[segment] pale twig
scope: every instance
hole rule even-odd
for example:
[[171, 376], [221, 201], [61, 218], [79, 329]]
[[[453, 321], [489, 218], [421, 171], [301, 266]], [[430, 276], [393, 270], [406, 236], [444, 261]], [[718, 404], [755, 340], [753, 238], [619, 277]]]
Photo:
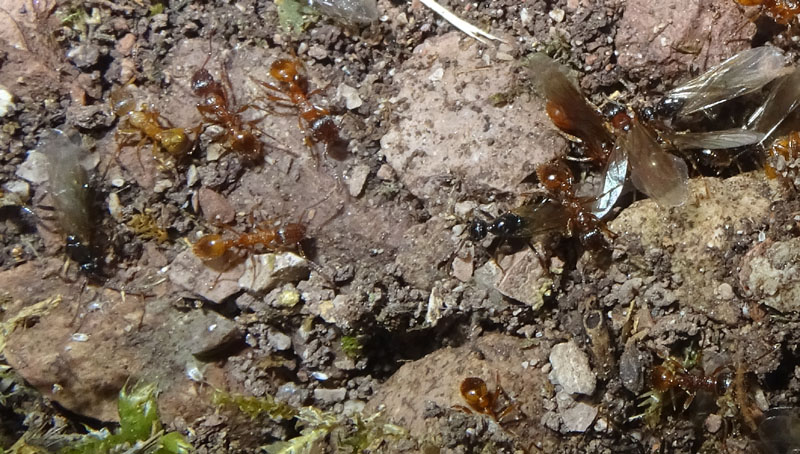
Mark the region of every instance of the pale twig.
[[483, 38], [503, 42], [507, 42], [500, 38], [484, 31], [463, 20], [434, 0], [418, 0], [423, 4], [444, 18], [448, 22], [471, 37], [487, 45], [489, 43]]

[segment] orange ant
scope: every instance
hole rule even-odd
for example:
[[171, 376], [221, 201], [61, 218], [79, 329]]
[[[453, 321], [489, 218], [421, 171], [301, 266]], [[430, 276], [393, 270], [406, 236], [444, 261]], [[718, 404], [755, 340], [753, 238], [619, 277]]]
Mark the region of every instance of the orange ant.
[[740, 5], [747, 6], [762, 6], [775, 21], [777, 23], [783, 25], [788, 25], [800, 12], [800, 4], [794, 0], [736, 0]]
[[496, 387], [494, 391], [490, 392], [486, 383], [483, 379], [476, 377], [468, 377], [463, 380], [460, 386], [460, 393], [469, 407], [458, 405], [454, 406], [453, 408], [469, 414], [476, 413], [488, 416], [497, 423], [499, 424], [501, 420], [516, 408], [511, 402], [504, 407], [498, 409], [499, 398], [502, 394], [508, 401], [508, 396], [500, 385], [499, 373], [496, 374]]
[[289, 223], [280, 227], [261, 227], [250, 233], [244, 233], [233, 239], [224, 239], [218, 234], [208, 234], [199, 239], [193, 246], [193, 253], [203, 260], [213, 260], [221, 258], [229, 251], [234, 248], [240, 249], [255, 250], [258, 245], [267, 250], [274, 251], [298, 248], [301, 241], [305, 239], [306, 227], [303, 223]]
[[[226, 147], [242, 155], [247, 161], [258, 161], [262, 156], [262, 144], [246, 126], [252, 127], [257, 120], [244, 123], [239, 114], [252, 106], [243, 106], [238, 111], [233, 111], [233, 97], [221, 82], [216, 81], [205, 67], [211, 55], [210, 52], [202, 67], [193, 74], [191, 87], [194, 94], [202, 99], [195, 105], [205, 121], [224, 127], [225, 131], [224, 136]], [[228, 80], [227, 76], [223, 69], [223, 77]]]
[[[695, 374], [690, 371], [698, 366], [699, 354], [689, 350], [683, 363], [672, 357], [665, 358], [662, 364], [653, 368], [650, 378], [652, 389], [641, 396], [646, 399], [638, 405], [645, 408], [644, 412], [631, 418], [632, 421], [643, 417], [650, 426], [654, 426], [659, 420], [665, 394], [679, 388], [686, 396], [683, 405], [684, 412], [689, 408], [698, 392], [702, 391], [717, 395], [717, 406], [724, 412], [726, 417], [733, 417], [738, 413], [749, 431], [755, 432], [762, 415], [760, 410], [752, 404], [748, 396], [748, 388], [745, 369], [741, 364], [737, 367], [725, 365], [719, 367], [709, 374], [705, 374], [702, 370]], [[773, 349], [760, 356], [756, 361], [773, 352]]]
[[278, 59], [270, 67], [270, 76], [277, 82], [270, 82], [254, 79], [254, 81], [266, 89], [277, 93], [277, 95], [267, 93], [266, 98], [280, 107], [297, 109], [299, 128], [306, 134], [305, 141], [307, 146], [312, 147], [316, 144], [322, 144], [324, 153], [336, 159], [344, 159], [347, 146], [346, 142], [339, 136], [339, 130], [328, 109], [312, 103], [310, 97], [321, 92], [320, 88], [309, 92], [309, 81], [303, 63], [298, 60]]
[[[183, 128], [163, 128], [160, 113], [142, 106], [137, 110], [136, 103], [130, 91], [124, 86], [113, 90], [110, 95], [110, 100], [113, 111], [121, 120], [122, 124], [117, 131], [117, 135], [134, 136], [140, 135], [141, 139], [137, 147], [137, 154], [140, 147], [148, 140], [152, 142], [154, 151], [159, 148], [166, 152], [172, 159], [180, 159], [188, 153], [193, 145]], [[117, 141], [120, 148], [126, 144], [126, 140]]]

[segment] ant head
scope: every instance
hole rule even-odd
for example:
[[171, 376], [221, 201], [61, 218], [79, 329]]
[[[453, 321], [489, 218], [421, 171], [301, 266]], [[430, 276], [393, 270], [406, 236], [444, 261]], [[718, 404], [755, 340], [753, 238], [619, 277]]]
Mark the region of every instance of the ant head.
[[192, 79], [191, 87], [194, 92], [201, 92], [206, 89], [215, 82], [209, 71], [204, 68], [201, 68], [193, 74]]
[[488, 227], [486, 222], [480, 219], [476, 218], [470, 223], [468, 230], [470, 239], [477, 242], [483, 240], [487, 236], [488, 232]]
[[288, 83], [294, 82], [298, 76], [297, 62], [287, 59], [278, 59], [271, 64], [270, 71], [270, 75], [279, 82]]
[[502, 238], [507, 238], [515, 236], [522, 227], [524, 222], [522, 218], [514, 213], [508, 212], [496, 218], [487, 228], [488, 232], [493, 234]]
[[665, 97], [655, 106], [654, 113], [659, 116], [667, 118], [675, 116], [684, 104], [684, 100], [676, 98]]

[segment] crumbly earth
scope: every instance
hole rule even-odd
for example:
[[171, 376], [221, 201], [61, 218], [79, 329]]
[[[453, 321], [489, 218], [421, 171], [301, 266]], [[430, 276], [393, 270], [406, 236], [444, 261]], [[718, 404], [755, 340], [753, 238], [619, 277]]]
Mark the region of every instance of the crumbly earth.
[[[260, 416], [256, 420], [212, 402], [214, 389], [256, 397], [271, 396], [294, 407], [313, 406], [341, 418], [374, 416], [403, 428], [402, 434], [375, 441], [369, 452], [481, 453], [752, 452], [761, 445], [746, 416], [800, 402], [797, 237], [800, 233], [796, 190], [755, 170], [759, 152], [747, 149], [746, 159], [711, 168], [695, 156], [688, 203], [672, 210], [626, 196], [608, 226], [617, 235], [608, 254], [587, 253], [575, 238], [535, 237], [535, 249], [467, 240], [470, 219], [495, 216], [519, 205], [539, 188], [531, 175], [537, 165], [576, 148], [551, 125], [542, 99], [532, 91], [525, 56], [544, 51], [571, 69], [588, 99], [600, 106], [612, 98], [637, 107], [653, 104], [664, 91], [752, 45], [774, 44], [795, 59], [797, 26], [782, 27], [731, 0], [534, 0], [440, 1], [460, 17], [504, 39], [486, 45], [468, 37], [419, 2], [379, 0], [380, 18], [367, 24], [315, 15], [297, 31], [282, 26], [279, 8], [293, 0], [106, 2], [0, 0], [0, 95], [0, 119], [0, 360], [4, 366], [0, 378], [0, 449], [10, 447], [29, 427], [55, 425], [66, 434], [116, 421], [116, 396], [126, 382], [157, 382], [161, 418], [168, 428], [185, 434], [198, 453], [259, 452], [261, 446], [300, 435], [294, 421]], [[38, 139], [53, 127], [77, 132], [88, 155], [82, 165], [90, 171], [92, 239], [104, 276], [100, 279], [65, 261], [65, 236], [56, 212]], [[686, 349], [702, 354], [695, 372], [731, 371], [744, 384], [726, 398], [701, 392], [685, 412], [666, 404], [659, 418], [641, 417], [640, 395], [652, 389], [648, 372], [668, 355], [682, 360]], [[347, 143], [347, 154], [327, 153], [322, 143], [308, 145], [295, 106], [270, 99], [270, 65], [278, 58], [298, 58], [308, 74], [314, 102], [329, 109]], [[263, 144], [262, 156], [251, 160], [227, 146], [224, 125], [210, 125], [197, 110], [191, 79], [202, 67], [225, 85], [230, 109]], [[163, 126], [184, 127], [195, 144], [189, 155], [171, 159], [114, 114], [109, 95], [123, 86], [140, 110], [159, 113]], [[202, 261], [190, 246], [210, 232], [233, 238], [291, 223], [307, 225], [300, 248], [234, 249], [223, 260]], [[466, 377], [481, 377], [490, 392], [503, 389], [490, 411], [475, 411], [459, 394]], [[314, 452], [348, 452], [334, 432]], [[573, 162], [583, 181], [597, 180], [597, 168]], [[7, 397], [12, 381], [28, 391]], [[677, 390], [677, 408], [686, 396]]]

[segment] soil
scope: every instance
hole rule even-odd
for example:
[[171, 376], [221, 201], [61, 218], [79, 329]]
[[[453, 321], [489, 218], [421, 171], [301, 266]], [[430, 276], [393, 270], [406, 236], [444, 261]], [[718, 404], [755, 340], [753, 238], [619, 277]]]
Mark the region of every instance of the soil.
[[[537, 237], [534, 249], [468, 240], [471, 219], [495, 216], [518, 206], [540, 188], [531, 176], [539, 164], [580, 149], [550, 123], [543, 99], [531, 91], [526, 56], [542, 51], [567, 66], [587, 97], [598, 106], [612, 99], [637, 108], [655, 105], [665, 91], [747, 48], [769, 43], [796, 61], [796, 25], [780, 26], [757, 7], [744, 9], [734, 1], [495, 0], [439, 3], [503, 40], [483, 44], [463, 34], [418, 1], [378, 0], [379, 18], [359, 21], [347, 7], [361, 0], [340, 1], [343, 17], [312, 13], [298, 29], [286, 28], [281, 8], [294, 0], [88, 2], [0, 0], [0, 93], [12, 96], [0, 106], [0, 356], [0, 451], [34, 428], [70, 435], [117, 422], [117, 394], [128, 382], [157, 382], [160, 417], [168, 430], [181, 432], [199, 453], [260, 452], [264, 446], [301, 435], [295, 421], [261, 415], [253, 419], [212, 399], [215, 389], [321, 410], [342, 423], [309, 452], [347, 452], [340, 434], [360, 431], [358, 421], [382, 421], [364, 452], [478, 453], [483, 452], [773, 452], [747, 416], [800, 402], [798, 291], [798, 200], [792, 183], [765, 178], [760, 150], [752, 147], [727, 166], [710, 166], [693, 155], [688, 202], [666, 209], [637, 195], [624, 197], [608, 220], [615, 237], [605, 254], [585, 250], [576, 238]], [[682, 362], [686, 351], [700, 355], [692, 375], [728, 373], [744, 384], [721, 398], [701, 390], [686, 410], [686, 389], [669, 394], [660, 415], [645, 414], [651, 370], [670, 356]], [[278, 58], [302, 62], [314, 103], [329, 110], [347, 150], [314, 137], [294, 104], [262, 83], [275, 83], [269, 69]], [[223, 84], [229, 109], [261, 144], [255, 157], [232, 145], [227, 129], [199, 113], [192, 80], [202, 68]], [[60, 171], [88, 170], [88, 201], [65, 201], [48, 168], [48, 135], [53, 128], [66, 131], [83, 158]], [[170, 157], [111, 103], [114, 90], [125, 90], [140, 112], [158, 113], [161, 129], [184, 127], [193, 143], [190, 153]], [[266, 248], [231, 247], [222, 260], [199, 259], [192, 246], [210, 232], [229, 239], [260, 232], [238, 246], [282, 240], [264, 236], [295, 222], [306, 226], [302, 242]], [[481, 415], [462, 398], [460, 385], [467, 377], [482, 378], [498, 401]], [[599, 177], [591, 164], [571, 162], [584, 182]], [[90, 228], [69, 227], [84, 208]], [[67, 236], [78, 237], [79, 248], [67, 247]], [[797, 447], [797, 433], [785, 437]]]

